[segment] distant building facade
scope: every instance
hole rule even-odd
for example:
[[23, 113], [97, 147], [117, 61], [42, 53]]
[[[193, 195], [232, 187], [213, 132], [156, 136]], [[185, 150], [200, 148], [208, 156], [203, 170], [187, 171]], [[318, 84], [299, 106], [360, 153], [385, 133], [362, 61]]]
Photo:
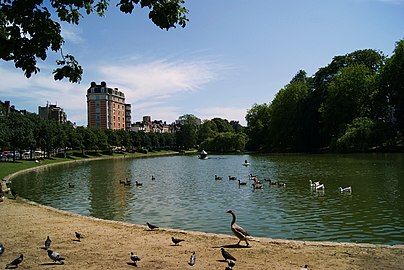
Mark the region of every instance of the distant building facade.
[[38, 114], [40, 118], [40, 119], [47, 120], [52, 120], [61, 123], [66, 123], [67, 121], [67, 116], [63, 109], [62, 108], [57, 106], [57, 105], [48, 104], [44, 107], [38, 106]]
[[160, 120], [156, 120], [152, 121], [151, 116], [143, 116], [143, 121], [132, 124], [131, 131], [137, 132], [154, 133], [173, 133], [174, 129], [173, 128], [173, 124], [168, 124], [164, 121]]
[[101, 82], [99, 86], [93, 81], [87, 91], [87, 105], [88, 127], [92, 127], [104, 129], [114, 129], [114, 130], [130, 128], [131, 114], [131, 104], [125, 104], [125, 94], [117, 89], [119, 88], [108, 88], [105, 82]]
[[11, 112], [16, 113], [22, 114], [25, 115], [31, 113], [24, 109], [20, 110], [18, 110], [16, 109], [14, 105], [11, 105], [10, 101], [6, 101], [2, 102], [0, 99], [0, 116], [8, 116]]

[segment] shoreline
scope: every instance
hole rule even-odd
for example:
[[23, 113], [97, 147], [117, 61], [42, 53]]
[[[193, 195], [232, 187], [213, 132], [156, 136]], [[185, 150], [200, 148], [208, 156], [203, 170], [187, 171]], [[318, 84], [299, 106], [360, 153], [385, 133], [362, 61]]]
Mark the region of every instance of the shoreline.
[[[224, 247], [238, 259], [235, 269], [299, 269], [306, 264], [311, 269], [404, 269], [404, 245], [388, 245], [360, 243], [301, 241], [283, 239], [261, 238], [256, 237], [251, 248], [244, 248], [233, 245], [239, 241], [232, 235], [219, 234], [163, 228], [156, 231], [146, 231], [146, 226], [85, 216], [43, 205], [19, 197], [16, 201], [8, 199], [0, 203], [0, 210], [4, 218], [0, 225], [0, 240], [7, 249], [0, 259], [0, 268], [22, 253], [27, 257], [21, 265], [24, 268], [53, 268], [52, 264], [44, 251], [40, 249], [47, 235], [53, 240], [52, 248], [66, 257], [66, 264], [62, 267], [70, 269], [131, 269], [134, 265], [128, 265], [130, 251], [135, 251], [142, 259], [138, 265], [138, 269], [190, 269], [187, 263], [193, 250], [197, 252], [197, 262], [193, 269], [223, 269], [227, 266], [220, 253], [220, 247]], [[86, 162], [99, 159], [99, 158], [78, 160], [49, 164], [16, 172], [6, 177], [8, 181], [18, 174], [67, 163]], [[87, 244], [83, 247], [74, 241], [74, 231], [81, 231], [87, 237], [81, 241]], [[179, 246], [172, 246], [170, 240], [171, 236], [187, 239]]]

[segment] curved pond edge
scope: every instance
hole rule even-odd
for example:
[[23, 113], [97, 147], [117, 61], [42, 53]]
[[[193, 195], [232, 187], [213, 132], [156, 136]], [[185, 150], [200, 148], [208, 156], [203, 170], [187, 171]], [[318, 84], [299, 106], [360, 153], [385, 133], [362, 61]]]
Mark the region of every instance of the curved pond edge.
[[[404, 244], [386, 245], [382, 244], [362, 243], [343, 242], [321, 241], [287, 240], [289, 239], [278, 239], [262, 237], [254, 237], [254, 242], [258, 242], [276, 244], [288, 244], [308, 246], [327, 247], [348, 247], [371, 248], [404, 249]], [[177, 152], [170, 153], [165, 153], [152, 155], [121, 157], [102, 157], [88, 158], [79, 160], [65, 161], [43, 165], [18, 171], [4, 177], [1, 183], [2, 185], [10, 181], [16, 176], [34, 171], [39, 171], [54, 166], [69, 164], [89, 162], [94, 161], [120, 158], [125, 159], [145, 158], [182, 155]], [[77, 217], [94, 221], [102, 222], [107, 224], [124, 226], [125, 227], [135, 227], [144, 229], [148, 228], [145, 225], [102, 219], [90, 216], [84, 216], [71, 212], [40, 204], [21, 197], [17, 199], [24, 203], [57, 213], [61, 214], [67, 217]], [[177, 233], [185, 233], [191, 235], [210, 237], [231, 238], [236, 238], [232, 235], [213, 233], [167, 228], [160, 228], [160, 230]]]

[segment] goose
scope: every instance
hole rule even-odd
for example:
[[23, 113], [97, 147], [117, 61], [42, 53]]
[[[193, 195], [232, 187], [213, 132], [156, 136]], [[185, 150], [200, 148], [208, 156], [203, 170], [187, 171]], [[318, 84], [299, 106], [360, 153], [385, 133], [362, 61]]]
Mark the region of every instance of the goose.
[[276, 186], [277, 184], [277, 182], [270, 180], [269, 181], [269, 185], [272, 186]]
[[286, 184], [282, 182], [277, 181], [277, 184], [276, 182], [277, 187], [286, 187]]
[[215, 180], [222, 180], [222, 177], [215, 175]]
[[258, 175], [252, 175], [250, 172], [249, 177], [250, 178], [248, 179], [253, 180], [258, 178]]
[[243, 185], [247, 185], [247, 182], [241, 182], [241, 180], [238, 180], [238, 182], [239, 186]]
[[263, 189], [263, 185], [260, 183], [253, 183], [252, 185], [254, 189]]
[[138, 186], [142, 186], [143, 184], [143, 183], [136, 181], [135, 180], [135, 185]]
[[320, 182], [318, 181], [314, 182], [311, 180], [309, 180], [310, 184], [311, 187], [315, 187], [320, 185]]
[[69, 188], [74, 188], [76, 186], [74, 184], [68, 183]]
[[352, 190], [351, 186], [347, 187], [344, 188], [340, 187], [339, 188], [340, 192], [343, 193], [351, 193], [352, 191]]
[[152, 174], [151, 180], [155, 180], [155, 178]]
[[231, 210], [229, 210], [226, 212], [232, 215], [231, 229], [234, 234], [239, 240], [240, 241], [236, 244], [239, 245], [241, 241], [245, 241], [248, 247], [249, 245], [248, 240], [253, 240], [253, 239], [250, 235], [245, 229], [241, 227], [236, 224], [236, 217], [235, 213]]
[[237, 177], [235, 176], [228, 176], [229, 180], [237, 180]]
[[131, 184], [131, 180], [127, 179], [126, 180], [123, 184], [125, 185], [123, 186], [130, 186]]
[[127, 182], [127, 178], [126, 180], [122, 180], [118, 181], [121, 183], [119, 184], [125, 184]]

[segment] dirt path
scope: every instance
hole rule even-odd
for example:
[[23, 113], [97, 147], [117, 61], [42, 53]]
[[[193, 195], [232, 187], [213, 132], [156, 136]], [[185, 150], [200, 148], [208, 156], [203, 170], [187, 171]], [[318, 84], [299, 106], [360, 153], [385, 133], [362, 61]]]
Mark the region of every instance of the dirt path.
[[[26, 202], [19, 199], [15, 200], [8, 199], [0, 203], [0, 241], [5, 247], [6, 251], [0, 257], [0, 268], [4, 269], [7, 264], [21, 253], [24, 254], [24, 260], [18, 269], [207, 269], [224, 269], [227, 265], [221, 256], [220, 247], [224, 246], [237, 260], [236, 266], [232, 269], [298, 269], [305, 264], [311, 269], [404, 269], [404, 246], [387, 247], [383, 246], [292, 241], [265, 239], [259, 238], [253, 242], [251, 248], [243, 248], [231, 246], [238, 242], [235, 237], [202, 233], [160, 229], [155, 231], [148, 231], [145, 226], [134, 225], [85, 217]], [[53, 264], [42, 247], [48, 234], [52, 240], [51, 249], [58, 252], [66, 258], [66, 263], [62, 266]], [[133, 251], [142, 258], [137, 267], [128, 264], [130, 251]], [[187, 264], [193, 250], [197, 253], [196, 264], [192, 267]], [[186, 239], [178, 246], [173, 246], [171, 242], [171, 236]], [[75, 241], [74, 231], [80, 232], [86, 236], [81, 242]]]

